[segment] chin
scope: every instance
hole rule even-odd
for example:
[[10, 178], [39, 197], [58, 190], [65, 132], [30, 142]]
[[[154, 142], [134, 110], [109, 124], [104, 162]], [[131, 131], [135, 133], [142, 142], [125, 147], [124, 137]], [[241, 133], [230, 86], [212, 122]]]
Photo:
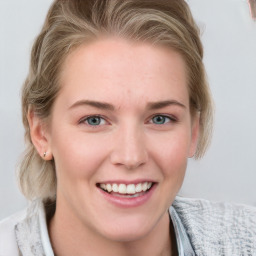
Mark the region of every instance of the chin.
[[[133, 242], [139, 240], [148, 235], [153, 228], [154, 225], [149, 223], [149, 221], [145, 221], [145, 217], [144, 220], [140, 221], [136, 220], [130, 221], [124, 220], [126, 221], [118, 221], [111, 225], [105, 225], [104, 229], [101, 232], [103, 236], [109, 240], [111, 240], [117, 242]], [[109, 224], [111, 223], [110, 221]]]
[[119, 230], [119, 232], [108, 232], [104, 234], [105, 238], [106, 238], [115, 242], [125, 242], [129, 243], [130, 242], [134, 242], [139, 240], [146, 236], [149, 232], [150, 231], [144, 230], [127, 230], [124, 228], [123, 230]]

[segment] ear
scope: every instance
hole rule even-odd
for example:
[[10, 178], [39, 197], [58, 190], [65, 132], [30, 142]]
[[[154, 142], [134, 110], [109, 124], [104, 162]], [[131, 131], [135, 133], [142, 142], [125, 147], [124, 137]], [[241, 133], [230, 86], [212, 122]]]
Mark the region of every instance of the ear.
[[200, 124], [200, 113], [198, 112], [196, 113], [195, 113], [191, 120], [192, 124], [191, 133], [191, 140], [190, 144], [189, 153], [188, 157], [191, 158], [195, 155], [197, 148], [198, 140], [199, 136]]
[[30, 130], [30, 134], [32, 142], [36, 149], [39, 155], [45, 160], [51, 160], [52, 158], [52, 153], [50, 148], [49, 141], [47, 134], [46, 127], [45, 123], [36, 115], [32, 109], [31, 108], [28, 112], [27, 119], [29, 124]]

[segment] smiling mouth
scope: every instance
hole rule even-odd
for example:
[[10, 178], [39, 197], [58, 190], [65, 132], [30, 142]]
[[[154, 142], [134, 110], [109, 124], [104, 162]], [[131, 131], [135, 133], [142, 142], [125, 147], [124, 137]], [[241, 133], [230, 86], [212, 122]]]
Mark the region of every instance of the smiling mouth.
[[141, 196], [145, 194], [153, 187], [154, 183], [150, 182], [142, 182], [144, 183], [130, 184], [115, 184], [117, 183], [112, 184], [108, 183], [106, 184], [102, 183], [98, 183], [97, 186], [98, 187], [105, 192], [114, 196], [120, 197], [131, 198], [137, 197]]

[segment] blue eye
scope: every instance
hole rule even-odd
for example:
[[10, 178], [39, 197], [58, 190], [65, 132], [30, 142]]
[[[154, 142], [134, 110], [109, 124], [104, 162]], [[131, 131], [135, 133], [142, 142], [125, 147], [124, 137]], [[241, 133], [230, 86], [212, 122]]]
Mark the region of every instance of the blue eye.
[[153, 123], [159, 125], [164, 124], [170, 121], [172, 119], [166, 116], [161, 115], [157, 115], [153, 117], [152, 120]]
[[101, 125], [106, 123], [104, 119], [102, 117], [96, 116], [93, 116], [86, 118], [85, 121], [88, 125], [95, 126]]

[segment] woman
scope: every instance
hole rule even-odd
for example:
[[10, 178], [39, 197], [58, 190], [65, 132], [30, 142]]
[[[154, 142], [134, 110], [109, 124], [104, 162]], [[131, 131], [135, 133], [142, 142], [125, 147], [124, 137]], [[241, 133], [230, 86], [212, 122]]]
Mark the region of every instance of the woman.
[[27, 150], [20, 168], [19, 178], [22, 191], [31, 203], [26, 212], [17, 214], [0, 223], [0, 255], [134, 255], [256, 255], [256, 221], [254, 208], [223, 204], [213, 204], [207, 201], [187, 199], [176, 197], [184, 178], [188, 157], [202, 158], [211, 136], [212, 110], [211, 98], [202, 61], [203, 51], [198, 30], [185, 1], [118, 0], [56, 1], [51, 6], [43, 28], [36, 40], [32, 50], [30, 71], [23, 88], [22, 100], [23, 120], [26, 131]]

